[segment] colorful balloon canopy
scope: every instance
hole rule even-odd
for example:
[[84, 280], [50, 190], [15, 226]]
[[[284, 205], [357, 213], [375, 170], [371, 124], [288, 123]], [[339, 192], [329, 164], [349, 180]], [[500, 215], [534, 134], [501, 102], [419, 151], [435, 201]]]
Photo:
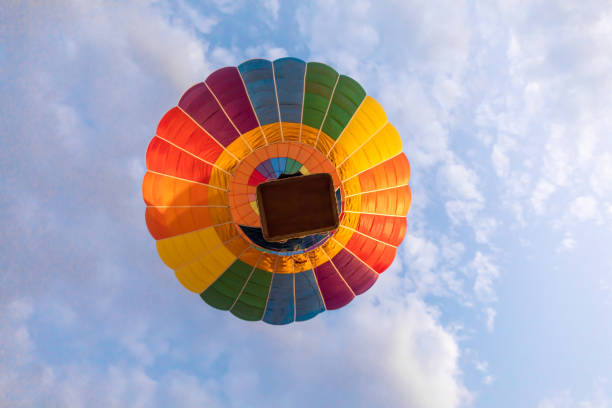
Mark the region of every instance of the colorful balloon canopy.
[[[237, 66], [219, 69], [184, 93], [177, 105], [164, 115], [146, 153], [147, 172], [143, 182], [143, 194], [146, 205], [146, 222], [161, 258], [185, 288], [200, 295], [207, 304], [246, 320], [261, 320], [273, 324], [285, 324], [309, 319], [328, 309], [338, 309], [369, 289], [392, 262], [406, 231], [406, 216], [411, 203], [409, 183], [410, 168], [398, 132], [388, 121], [383, 109], [356, 81], [324, 64], [291, 58], [282, 58], [272, 62], [264, 59], [249, 60]], [[332, 176], [340, 220], [338, 229], [277, 242], [267, 241], [263, 236], [256, 196], [257, 184], [287, 175], [306, 174], [327, 173]]]

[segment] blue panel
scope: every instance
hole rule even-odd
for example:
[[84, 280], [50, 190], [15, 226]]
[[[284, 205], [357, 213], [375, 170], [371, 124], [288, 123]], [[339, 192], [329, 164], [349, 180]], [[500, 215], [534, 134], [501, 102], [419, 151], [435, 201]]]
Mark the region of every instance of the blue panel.
[[312, 270], [308, 270], [295, 274], [295, 287], [296, 309], [296, 320], [299, 321], [307, 320], [324, 311], [325, 308]]
[[339, 215], [342, 211], [342, 207], [341, 192], [339, 187], [336, 191], [336, 198], [338, 209], [338, 213]]
[[264, 125], [277, 122], [279, 121], [278, 111], [274, 81], [274, 76], [271, 62], [263, 59], [254, 59], [245, 62], [238, 66], [241, 75], [246, 87], [250, 99], [259, 121], [260, 125]]
[[271, 158], [270, 161], [272, 164], [272, 166], [276, 175], [276, 178], [278, 178], [282, 172], [282, 171], [279, 164], [279, 158], [273, 157], [275, 158]]
[[280, 157], [278, 158], [279, 162], [279, 164], [280, 174], [285, 173], [285, 170], [287, 159], [286, 157]]
[[294, 58], [282, 58], [274, 61], [274, 69], [276, 82], [276, 86], [278, 93], [278, 100], [281, 117], [281, 121], [286, 122], [301, 123], [304, 81], [304, 77], [306, 66], [304, 61]]
[[263, 320], [268, 323], [273, 324], [287, 324], [292, 322], [296, 319], [294, 313], [293, 280], [294, 274], [280, 274], [274, 274], [265, 313]]

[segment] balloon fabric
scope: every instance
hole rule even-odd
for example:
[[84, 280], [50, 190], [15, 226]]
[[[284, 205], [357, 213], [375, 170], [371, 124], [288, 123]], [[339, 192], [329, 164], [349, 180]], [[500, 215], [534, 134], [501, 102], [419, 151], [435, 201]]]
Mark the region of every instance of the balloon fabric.
[[[146, 158], [147, 171], [143, 181], [143, 196], [146, 204], [145, 219], [162, 261], [173, 270], [180, 283], [215, 308], [229, 311], [240, 319], [285, 324], [309, 319], [324, 311], [341, 308], [369, 289], [391, 264], [406, 232], [406, 216], [411, 205], [410, 168], [398, 132], [388, 121], [383, 109], [356, 81], [324, 64], [282, 57], [274, 61], [259, 59], [248, 60], [238, 66], [219, 69], [184, 93], [176, 106], [164, 115], [147, 149]], [[334, 229], [305, 234], [298, 233], [287, 239], [275, 241], [264, 238], [256, 187], [265, 181], [325, 173], [330, 176], [339, 225]], [[283, 201], [283, 194], [277, 194], [276, 215], [292, 200]]]

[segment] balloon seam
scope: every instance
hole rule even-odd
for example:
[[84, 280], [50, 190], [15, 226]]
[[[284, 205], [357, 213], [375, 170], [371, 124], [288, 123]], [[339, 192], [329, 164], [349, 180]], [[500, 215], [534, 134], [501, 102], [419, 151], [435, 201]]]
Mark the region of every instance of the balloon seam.
[[219, 190], [225, 192], [229, 192], [229, 190], [216, 186], [192, 180], [179, 177], [166, 174], [157, 172], [153, 170], [147, 169], [148, 172], [162, 176], [180, 180], [200, 185]]
[[263, 255], [264, 254], [260, 254], [248, 277], [242, 287], [239, 293], [229, 309], [227, 310], [231, 312], [231, 311], [234, 307], [243, 293], [255, 270], [259, 264], [260, 261]]
[[330, 96], [329, 102], [323, 118], [319, 129], [318, 130], [317, 137], [313, 146], [316, 149], [322, 129], [325, 123], [330, 107], [332, 103], [336, 88], [340, 78], [340, 75], [338, 75]]
[[213, 139], [219, 146], [236, 160], [238, 161], [239, 160], [237, 156], [236, 156], [230, 151], [222, 144], [208, 131], [192, 117], [179, 106], [176, 106], [188, 117], [201, 129]]
[[232, 174], [213, 163], [210, 162], [198, 156], [184, 148], [156, 134], [155, 137], [156, 137], [175, 147], [180, 150], [205, 163], [211, 166], [216, 168], [221, 171], [227, 174], [227, 175], [231, 175]]
[[375, 132], [359, 146], [344, 159], [340, 164], [336, 166], [336, 170], [337, 169], [343, 165], [352, 155], [358, 151], [364, 146], [374, 137], [390, 122], [386, 121], [385, 122], [376, 132]]
[[[215, 94], [207, 83], [205, 81], [205, 84], [207, 88], [211, 93], [213, 97], [216, 101], [228, 120], [232, 125], [239, 135], [239, 136], [245, 143], [250, 150], [253, 151], [253, 149], [240, 131], [229, 116]], [[249, 94], [248, 93], [245, 87], [245, 93]], [[255, 112], [252, 113], [256, 116]], [[244, 87], [244, 83], [241, 81], [243, 83], [243, 87]]]
[[[345, 284], [352, 294], [353, 298], [357, 296], [356, 295], [350, 286], [346, 281], [336, 266], [327, 252], [324, 247], [322, 247], [323, 251], [327, 257], [330, 263], [341, 279]], [[336, 241], [339, 245], [339, 242], [334, 239], [334, 241]], [[343, 249], [345, 247], [341, 245], [340, 245]]]
[[270, 282], [270, 285], [267, 298], [266, 297], [266, 302], [261, 319], [263, 319], [267, 311], [269, 299], [275, 275], [276, 275], [276, 270], [280, 256], [279, 258], [278, 254], [273, 268], [272, 277], [272, 278]]
[[176, 268], [174, 271], [177, 272], [194, 263], [198, 261], [207, 255], [208, 255], [213, 251], [220, 247], [222, 247], [229, 242], [239, 237], [237, 236], [233, 236], [233, 237], [210, 248], [199, 256], [198, 257], [191, 260], [187, 261]]
[[303, 81], [303, 85], [302, 100], [300, 118], [300, 129], [298, 141], [301, 145], [302, 130], [303, 126], [303, 119], [304, 105], [305, 97], [306, 79], [308, 68], [308, 64], [306, 63], [305, 65]]
[[268, 144], [267, 138], [263, 130], [257, 114], [255, 110], [251, 99], [245, 83], [241, 73], [240, 74], [240, 70], [237, 71], [239, 71], [239, 75], [245, 89], [246, 94], [257, 122], [261, 133], [263, 135], [265, 143]]
[[315, 268], [311, 260], [307, 253], [307, 259], [311, 267], [311, 269], [320, 298], [323, 303], [324, 310], [328, 310], [326, 304], [325, 305], [325, 300], [322, 294], [319, 284], [318, 279], [315, 272]]
[[395, 249], [397, 249], [397, 246], [391, 244], [378, 239], [373, 237], [358, 230], [342, 225], [340, 225], [341, 228], [345, 228], [349, 230], [359, 234], [369, 239], [379, 242], [383, 244], [391, 247]]
[[[377, 272], [369, 265], [353, 252], [349, 249], [347, 247], [343, 247], [343, 249], [344, 249], [352, 255], [358, 260], [362, 263], [369, 269], [376, 274], [376, 276], [377, 278], [380, 274]], [[340, 244], [335, 238], [331, 238], [338, 243], [340, 246]]]
[[215, 284], [229, 269], [236, 261], [236, 260], [240, 260], [240, 256], [242, 256], [250, 247], [251, 246], [247, 246], [244, 250], [242, 250], [240, 254], [235, 258], [237, 259], [233, 261], [228, 268], [224, 271], [216, 278], [215, 278], [213, 282], [209, 284], [207, 288], [203, 290], [203, 292]]
[[344, 210], [345, 213], [366, 214], [364, 215], [376, 215], [392, 217], [398, 217], [403, 218], [401, 217], [406, 217], [406, 215], [390, 214], [377, 213], [365, 212], [358, 211]]
[[221, 226], [232, 223], [232, 221], [227, 221], [222, 223], [221, 223], [204, 227], [202, 228], [191, 231], [186, 232], [174, 235], [173, 236], [156, 240], [157, 242], [166, 240], [184, 235], [204, 230], [209, 228], [213, 228], [219, 226]]
[[278, 116], [278, 121], [280, 129], [281, 135], [281, 142], [284, 142], [284, 135], [282, 123], [282, 120], [280, 112], [280, 108], [278, 98], [278, 91], [276, 81], [274, 64], [272, 63], [271, 62], [272, 70], [272, 74], [274, 87], [276, 104]]
[[373, 166], [363, 170], [341, 181], [342, 184], [361, 174], [379, 166], [389, 161], [394, 159], [403, 154], [404, 154], [403, 151], [394, 156], [384, 160], [374, 165]]
[[357, 115], [357, 113], [365, 101], [367, 97], [368, 96], [365, 96], [349, 120], [346, 125], [342, 130], [342, 131], [338, 137], [334, 142], [326, 154], [326, 157], [329, 157], [329, 155], [333, 149], [345, 132], [347, 128], [348, 128], [352, 121]]
[[230, 208], [229, 206], [217, 205], [147, 205], [147, 208]]
[[349, 195], [347, 195], [343, 198], [347, 198], [356, 196], [364, 194], [378, 192], [395, 189], [409, 186], [409, 182], [404, 184], [378, 189], [365, 191], [361, 191], [361, 192]]

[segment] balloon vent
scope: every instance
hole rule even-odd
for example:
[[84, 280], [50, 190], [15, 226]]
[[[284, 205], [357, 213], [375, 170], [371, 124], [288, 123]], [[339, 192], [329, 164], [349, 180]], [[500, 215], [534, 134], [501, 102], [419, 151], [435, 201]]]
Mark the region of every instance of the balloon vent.
[[264, 239], [271, 241], [282, 241], [292, 238], [302, 237], [317, 233], [327, 232], [338, 228], [339, 222], [337, 206], [332, 177], [327, 173], [317, 173], [273, 180], [259, 184], [256, 190], [257, 201]]

